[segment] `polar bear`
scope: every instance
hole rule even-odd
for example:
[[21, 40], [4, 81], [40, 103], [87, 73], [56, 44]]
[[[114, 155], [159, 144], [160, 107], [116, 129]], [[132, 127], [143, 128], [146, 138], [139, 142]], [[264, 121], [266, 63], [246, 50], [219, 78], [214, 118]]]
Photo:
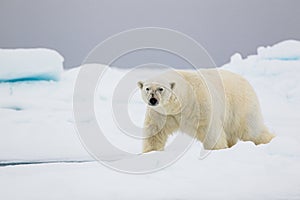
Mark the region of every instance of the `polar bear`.
[[147, 104], [147, 108], [143, 130], [145, 138], [143, 142], [143, 152], [163, 150], [169, 135], [177, 131], [185, 133], [199, 140], [203, 143], [203, 147], [208, 150], [217, 150], [231, 147], [236, 144], [238, 140], [254, 142], [256, 145], [270, 142], [274, 136], [268, 130], [264, 124], [257, 96], [254, 90], [246, 79], [237, 74], [225, 70], [215, 69], [203, 69], [198, 71], [178, 70], [170, 70], [144, 82], [140, 81], [138, 83], [143, 101]]

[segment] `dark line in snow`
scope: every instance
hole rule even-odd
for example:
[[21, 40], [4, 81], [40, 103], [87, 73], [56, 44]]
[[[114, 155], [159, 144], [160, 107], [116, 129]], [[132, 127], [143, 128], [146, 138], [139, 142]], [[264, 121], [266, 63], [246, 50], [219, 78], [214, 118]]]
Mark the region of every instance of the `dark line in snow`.
[[64, 163], [82, 163], [95, 162], [95, 160], [71, 160], [69, 161], [28, 161], [12, 162], [0, 162], [0, 167], [12, 166], [25, 165], [30, 165], [47, 164]]

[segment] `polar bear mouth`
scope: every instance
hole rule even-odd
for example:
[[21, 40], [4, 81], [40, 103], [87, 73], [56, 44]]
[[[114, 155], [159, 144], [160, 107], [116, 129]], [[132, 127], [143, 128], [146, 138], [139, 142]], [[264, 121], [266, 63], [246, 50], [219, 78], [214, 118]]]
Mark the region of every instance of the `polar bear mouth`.
[[152, 97], [151, 99], [150, 97], [149, 104], [150, 106], [154, 106], [158, 105], [158, 100], [156, 98]]

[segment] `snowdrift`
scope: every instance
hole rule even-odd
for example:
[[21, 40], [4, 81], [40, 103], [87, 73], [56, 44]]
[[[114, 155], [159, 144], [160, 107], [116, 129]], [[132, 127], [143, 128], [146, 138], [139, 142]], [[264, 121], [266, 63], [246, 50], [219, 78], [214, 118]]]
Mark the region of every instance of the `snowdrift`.
[[[256, 87], [256, 90], [261, 91], [261, 93], [267, 93], [270, 95], [275, 95], [276, 97], [276, 100], [281, 99], [282, 101], [286, 101], [292, 103], [298, 103], [300, 99], [300, 85], [299, 81], [300, 75], [300, 41], [289, 40], [277, 44], [271, 47], [259, 47], [256, 55], [249, 56], [245, 59], [242, 59], [242, 56], [238, 53], [232, 56], [230, 63], [223, 66], [223, 68], [240, 74], [247, 78], [254, 86], [261, 84], [260, 86]], [[272, 99], [273, 102], [275, 99]]]

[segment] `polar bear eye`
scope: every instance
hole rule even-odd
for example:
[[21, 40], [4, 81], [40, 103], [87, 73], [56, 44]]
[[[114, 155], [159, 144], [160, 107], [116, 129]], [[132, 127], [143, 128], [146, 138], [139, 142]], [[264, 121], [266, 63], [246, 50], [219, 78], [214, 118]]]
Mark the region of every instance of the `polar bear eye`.
[[146, 87], [146, 91], [149, 91], [151, 89], [147, 88]]
[[162, 88], [157, 89], [161, 92], [165, 89]]

